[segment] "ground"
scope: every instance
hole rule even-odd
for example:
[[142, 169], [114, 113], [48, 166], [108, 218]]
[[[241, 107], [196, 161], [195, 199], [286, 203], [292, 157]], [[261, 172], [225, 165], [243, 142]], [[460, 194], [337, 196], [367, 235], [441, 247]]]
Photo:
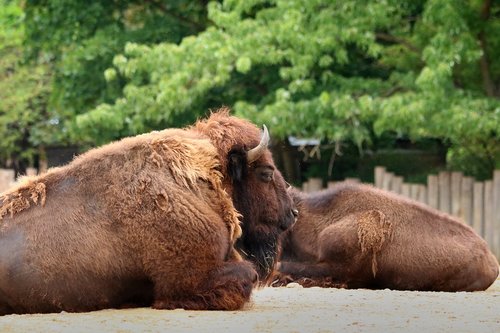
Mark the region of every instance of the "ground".
[[500, 332], [500, 278], [487, 291], [470, 293], [416, 292], [383, 290], [375, 291], [361, 289], [357, 290], [306, 288], [293, 284], [287, 287], [273, 288], [265, 288], [255, 291], [251, 302], [244, 310], [231, 312], [215, 311], [155, 310], [148, 308], [117, 310], [106, 310], [87, 313], [65, 313], [37, 315], [12, 315], [0, 317], [0, 332], [73, 332], [207, 332], [211, 333], [230, 332], [240, 333], [251, 332], [407, 332]]

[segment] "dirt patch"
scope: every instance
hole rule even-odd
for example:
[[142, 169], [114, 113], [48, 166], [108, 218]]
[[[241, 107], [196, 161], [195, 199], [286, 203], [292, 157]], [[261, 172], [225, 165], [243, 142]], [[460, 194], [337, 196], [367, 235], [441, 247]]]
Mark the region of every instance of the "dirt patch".
[[0, 332], [168, 332], [207, 332], [211, 333], [228, 332], [330, 332], [334, 331], [351, 332], [500, 332], [500, 278], [487, 291], [470, 293], [417, 292], [382, 290], [376, 291], [360, 289], [356, 290], [309, 288], [303, 288], [297, 285], [278, 288], [266, 288], [254, 291], [252, 302], [242, 311], [188, 311], [182, 310], [164, 311], [145, 308], [118, 310], [107, 310], [85, 313], [70, 313], [26, 315], [12, 315], [0, 317]]

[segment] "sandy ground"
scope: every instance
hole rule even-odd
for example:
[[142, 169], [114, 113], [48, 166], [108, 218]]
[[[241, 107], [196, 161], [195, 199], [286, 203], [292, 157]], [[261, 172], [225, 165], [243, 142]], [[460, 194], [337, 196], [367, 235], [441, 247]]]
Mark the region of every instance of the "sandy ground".
[[117, 310], [106, 310], [87, 313], [67, 313], [36, 315], [12, 315], [0, 317], [0, 332], [188, 332], [207, 332], [211, 333], [228, 332], [242, 333], [247, 332], [423, 332], [500, 332], [500, 278], [487, 291], [470, 293], [416, 292], [383, 290], [375, 291], [361, 289], [357, 290], [306, 288], [293, 284], [287, 287], [275, 288], [265, 288], [255, 291], [251, 302], [244, 310], [231, 312], [215, 311], [155, 310], [148, 308]]

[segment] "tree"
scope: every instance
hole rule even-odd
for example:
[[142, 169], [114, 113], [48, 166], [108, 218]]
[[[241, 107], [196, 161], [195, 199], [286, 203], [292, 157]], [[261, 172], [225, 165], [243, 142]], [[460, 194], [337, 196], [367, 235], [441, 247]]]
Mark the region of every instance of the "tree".
[[[135, 0], [121, 1], [96, 0], [92, 2], [81, 0], [27, 0], [25, 7], [26, 18], [25, 23], [26, 31], [25, 44], [26, 54], [33, 59], [37, 59], [41, 54], [47, 54], [54, 71], [54, 76], [48, 105], [57, 115], [58, 131], [63, 136], [58, 140], [80, 143], [79, 129], [71, 127], [74, 116], [88, 111], [101, 103], [112, 102], [121, 96], [124, 83], [119, 77], [107, 84], [105, 78], [110, 78], [111, 72], [104, 71], [111, 66], [114, 54], [121, 53], [126, 42], [133, 42], [147, 45], [162, 42], [176, 43], [186, 36], [195, 34], [205, 29], [208, 23], [206, 15], [206, 0], [181, 0], [171, 1], [154, 0], [142, 1]], [[117, 138], [131, 133], [112, 131], [97, 134], [103, 138], [101, 142]], [[140, 83], [142, 78], [135, 76]], [[113, 124], [109, 122], [111, 129]]]
[[18, 1], [12, 1], [0, 0], [0, 20], [2, 24], [0, 28], [0, 138], [0, 165], [13, 167], [17, 174], [25, 172], [26, 168], [34, 163], [34, 157], [40, 152], [37, 148], [49, 134], [53, 133], [50, 113], [46, 106], [50, 91], [51, 71], [45, 59], [39, 58], [30, 65], [23, 63], [23, 12]]
[[[90, 138], [100, 133], [131, 134], [176, 124], [204, 113], [207, 107], [216, 107], [222, 100], [233, 106], [239, 114], [270, 125], [275, 136], [282, 137], [291, 134], [336, 142], [349, 140], [361, 147], [370, 142], [373, 134], [393, 133], [394, 137], [407, 137], [411, 139], [436, 138], [449, 145], [448, 158], [451, 165], [464, 168], [467, 172], [483, 176], [500, 165], [500, 146], [498, 136], [500, 132], [500, 43], [497, 37], [500, 30], [500, 3], [487, 0], [368, 1], [356, 0], [337, 2], [315, 0], [299, 1], [228, 0], [221, 3], [210, 3], [208, 7], [209, 19], [215, 24], [197, 35], [184, 38], [179, 44], [169, 43], [149, 44], [127, 43], [123, 53], [114, 57], [113, 68], [106, 70], [108, 82], [124, 80], [123, 96], [76, 118], [77, 127]], [[472, 165], [461, 163], [475, 159]]]

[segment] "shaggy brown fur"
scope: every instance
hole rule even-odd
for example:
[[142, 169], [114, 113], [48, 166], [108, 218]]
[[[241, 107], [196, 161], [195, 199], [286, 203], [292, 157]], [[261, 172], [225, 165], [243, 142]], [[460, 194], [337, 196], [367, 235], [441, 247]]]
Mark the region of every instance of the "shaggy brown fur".
[[403, 290], [442, 291], [465, 291], [484, 290], [494, 282], [499, 272], [498, 262], [488, 248], [487, 243], [469, 227], [450, 216], [398, 195], [366, 185], [343, 183], [331, 189], [310, 194], [301, 193], [295, 189], [291, 190], [299, 212], [298, 222], [283, 235], [283, 246], [279, 271], [275, 276], [273, 285], [283, 285], [293, 281], [309, 286], [357, 288], [386, 288]]
[[[86, 311], [135, 304], [164, 309], [180, 308], [238, 310], [249, 298], [257, 276], [252, 264], [242, 260], [234, 246], [244, 231], [241, 249], [258, 266], [263, 280], [275, 262], [261, 256], [262, 252], [276, 254], [277, 235], [293, 223], [292, 202], [286, 191], [285, 183], [275, 167], [268, 149], [253, 164], [247, 165], [246, 152], [259, 144], [261, 133], [255, 125], [229, 115], [227, 110], [222, 110], [186, 129], [170, 129], [127, 138], [90, 151], [76, 158], [66, 166], [52, 169], [40, 176], [24, 178], [22, 184], [2, 194], [0, 200], [0, 314], [70, 311]], [[272, 170], [272, 180], [263, 180], [259, 173], [261, 169]], [[264, 238], [268, 243], [259, 243]]]

